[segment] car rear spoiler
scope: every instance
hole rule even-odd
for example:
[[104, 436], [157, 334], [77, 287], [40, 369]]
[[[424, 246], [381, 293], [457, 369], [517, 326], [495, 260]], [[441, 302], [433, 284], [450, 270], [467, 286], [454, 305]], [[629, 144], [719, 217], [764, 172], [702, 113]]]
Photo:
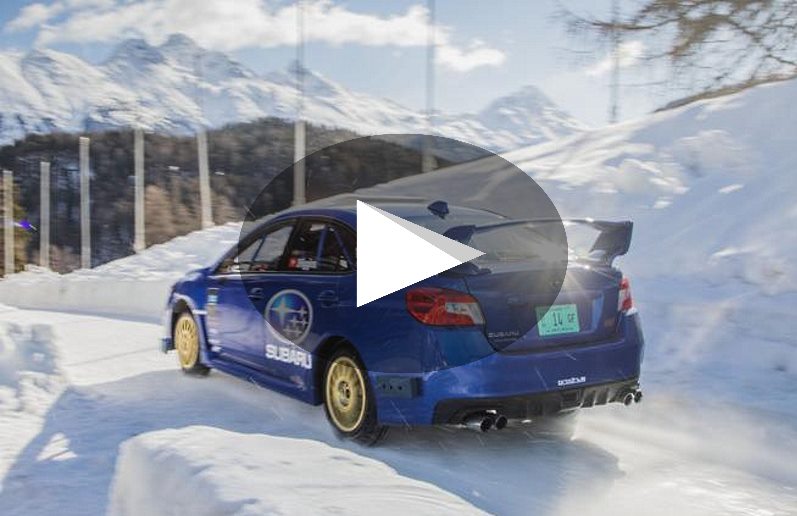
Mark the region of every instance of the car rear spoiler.
[[463, 225], [450, 228], [443, 235], [467, 245], [475, 234], [501, 228], [519, 225], [539, 225], [557, 223], [562, 223], [566, 226], [574, 224], [585, 225], [599, 231], [599, 235], [591, 247], [589, 253], [590, 258], [610, 264], [617, 257], [625, 254], [629, 251], [633, 228], [633, 221], [609, 221], [585, 218], [581, 219], [532, 219], [510, 220], [481, 225]]

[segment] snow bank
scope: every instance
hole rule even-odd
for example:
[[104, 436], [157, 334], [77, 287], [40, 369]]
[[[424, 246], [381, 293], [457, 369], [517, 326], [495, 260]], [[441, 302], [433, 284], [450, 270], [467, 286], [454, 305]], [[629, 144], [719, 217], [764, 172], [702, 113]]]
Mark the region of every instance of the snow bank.
[[22, 308], [46, 309], [139, 317], [157, 320], [161, 317], [170, 288], [185, 272], [208, 265], [238, 240], [241, 225], [232, 223], [178, 237], [167, 243], [153, 246], [140, 253], [90, 269], [83, 269], [63, 275], [35, 267], [0, 281], [0, 301]]
[[[0, 327], [0, 410], [12, 410], [17, 409], [26, 402], [15, 395], [26, 389], [27, 384], [43, 389], [49, 382], [49, 376], [57, 374], [56, 359], [56, 353], [53, 342], [54, 338], [52, 328], [45, 324], [22, 325], [2, 323]], [[15, 310], [0, 306], [0, 312]]]
[[111, 491], [109, 514], [119, 516], [145, 514], [152, 516], [174, 514], [211, 515], [307, 514], [330, 513], [359, 514], [482, 514], [479, 510], [455, 496], [427, 483], [403, 477], [381, 462], [315, 441], [259, 435], [242, 434], [208, 427], [194, 426], [142, 434], [122, 444]]
[[[41, 428], [42, 420], [55, 400], [62, 391], [65, 383], [57, 364], [57, 353], [54, 334], [50, 325], [44, 324], [14, 323], [0, 320], [0, 493], [4, 490], [9, 480], [6, 474], [20, 452]], [[19, 310], [0, 305], [0, 314], [13, 315]]]

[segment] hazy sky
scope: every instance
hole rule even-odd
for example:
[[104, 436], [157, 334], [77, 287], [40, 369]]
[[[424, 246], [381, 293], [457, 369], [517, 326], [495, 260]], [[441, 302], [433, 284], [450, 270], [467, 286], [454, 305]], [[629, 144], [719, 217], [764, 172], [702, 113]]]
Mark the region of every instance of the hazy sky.
[[[575, 51], [583, 46], [565, 33], [562, 23], [553, 17], [559, 4], [583, 13], [608, 14], [610, 0], [436, 0], [436, 28], [438, 53], [436, 107], [449, 112], [477, 111], [493, 99], [529, 84], [539, 87], [558, 104], [587, 123], [598, 125], [606, 122], [609, 102], [607, 56], [600, 51], [586, 56]], [[93, 63], [103, 60], [118, 41], [127, 37], [141, 37], [158, 44], [172, 32], [184, 32], [206, 47], [226, 51], [260, 73], [282, 68], [295, 56], [296, 21], [293, 1], [263, 0], [61, 0], [34, 2], [3, 0], [0, 4], [0, 48], [26, 51], [35, 45], [71, 52]], [[352, 89], [388, 98], [419, 109], [424, 106], [424, 76], [428, 20], [425, 0], [306, 0], [307, 66]], [[623, 88], [622, 119], [637, 116], [662, 104], [666, 100], [639, 86]], [[640, 41], [628, 41], [623, 48], [627, 83], [639, 82], [636, 58], [645, 48]]]

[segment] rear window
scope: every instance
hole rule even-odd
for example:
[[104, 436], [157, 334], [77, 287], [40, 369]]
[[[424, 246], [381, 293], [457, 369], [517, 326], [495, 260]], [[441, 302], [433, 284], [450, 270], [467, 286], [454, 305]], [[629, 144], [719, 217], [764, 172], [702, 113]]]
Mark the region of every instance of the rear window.
[[600, 259], [600, 256], [596, 256], [591, 250], [593, 245], [600, 234], [600, 231], [589, 225], [570, 222], [565, 221], [564, 225], [567, 236], [569, 260], [587, 260]]
[[546, 263], [555, 263], [563, 258], [562, 248], [556, 237], [560, 232], [554, 224], [533, 225], [529, 224], [501, 227], [475, 233], [467, 245], [487, 253], [473, 261], [477, 263], [527, 261], [531, 260]]
[[[500, 261], [504, 262], [533, 260], [548, 263], [555, 263], [563, 258], [562, 242], [560, 240], [560, 231], [558, 223], [536, 223], [502, 227], [475, 233], [468, 245], [487, 253], [473, 261], [480, 263]], [[588, 260], [594, 259], [591, 249], [600, 232], [589, 225], [564, 222], [564, 227], [567, 238], [567, 257], [569, 261]]]

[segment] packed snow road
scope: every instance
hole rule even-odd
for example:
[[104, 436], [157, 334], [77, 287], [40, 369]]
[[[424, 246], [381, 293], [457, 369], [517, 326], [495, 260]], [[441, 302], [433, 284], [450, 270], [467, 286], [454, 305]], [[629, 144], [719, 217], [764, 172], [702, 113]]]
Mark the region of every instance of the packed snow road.
[[[163, 470], [178, 470], [169, 457], [205, 453], [196, 476], [213, 469], [215, 488], [202, 496], [226, 495], [226, 512], [254, 513], [276, 505], [285, 489], [248, 491], [242, 476], [223, 472], [235, 470], [230, 450], [239, 447], [246, 452], [250, 478], [272, 474], [283, 463], [301, 470], [302, 464], [268, 461], [294, 443], [306, 449], [315, 476], [359, 469], [382, 481], [365, 485], [359, 476], [337, 478], [338, 489], [326, 485], [314, 495], [332, 498], [329, 505], [310, 505], [316, 510], [355, 498], [349, 484], [361, 487], [359, 502], [369, 499], [429, 503], [441, 509], [509, 514], [633, 514], [689, 514], [793, 514], [797, 505], [797, 432], [793, 421], [771, 412], [747, 410], [672, 393], [660, 386], [647, 384], [647, 399], [633, 408], [605, 407], [582, 412], [572, 439], [562, 429], [552, 432], [529, 425], [486, 434], [450, 429], [394, 429], [386, 443], [376, 448], [363, 448], [335, 439], [320, 410], [216, 372], [203, 379], [185, 377], [176, 370], [175, 358], [156, 352], [160, 326], [147, 322], [61, 313], [4, 308], [0, 315], [0, 514], [103, 514], [122, 498], [131, 504], [124, 491], [150, 471], [114, 480], [120, 445], [143, 433], [191, 427], [155, 440], [154, 455]], [[142, 510], [166, 509], [181, 501], [175, 498], [151, 501]]]

